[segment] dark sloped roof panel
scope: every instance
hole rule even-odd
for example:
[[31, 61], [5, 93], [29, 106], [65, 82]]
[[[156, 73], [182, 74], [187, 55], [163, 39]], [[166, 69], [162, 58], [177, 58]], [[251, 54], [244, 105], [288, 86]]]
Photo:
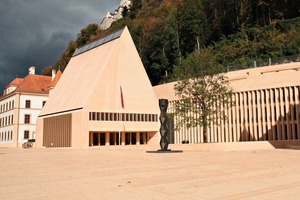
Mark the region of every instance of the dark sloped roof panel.
[[76, 49], [72, 57], [74, 57], [78, 55], [88, 51], [94, 48], [102, 45], [116, 39], [120, 37], [124, 29], [123, 27], [122, 29], [112, 33], [93, 42], [85, 45]]

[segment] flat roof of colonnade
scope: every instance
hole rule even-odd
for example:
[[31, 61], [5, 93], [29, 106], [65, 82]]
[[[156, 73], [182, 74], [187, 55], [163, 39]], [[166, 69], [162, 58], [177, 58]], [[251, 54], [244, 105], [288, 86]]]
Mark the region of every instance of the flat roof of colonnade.
[[[293, 62], [289, 63], [262, 67], [243, 69], [229, 72], [225, 73], [230, 86], [232, 87], [234, 92], [257, 90], [273, 88], [286, 87], [300, 85], [300, 62]], [[177, 100], [174, 89], [174, 85], [178, 82], [172, 82], [164, 84], [158, 85], [153, 87], [158, 99], [165, 98], [170, 101]]]

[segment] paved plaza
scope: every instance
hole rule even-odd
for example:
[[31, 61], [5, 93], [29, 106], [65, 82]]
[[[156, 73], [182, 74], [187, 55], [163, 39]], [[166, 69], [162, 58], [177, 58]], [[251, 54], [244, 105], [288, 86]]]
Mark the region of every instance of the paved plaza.
[[187, 199], [195, 200], [206, 199], [299, 199], [300, 193], [300, 151], [276, 149], [240, 151], [207, 151], [187, 150], [182, 153], [146, 153], [147, 150], [156, 150], [157, 146], [126, 147], [103, 147], [84, 149], [30, 149], [0, 148], [0, 200], [22, 200], [26, 199], [35, 200], [75, 200], [124, 199], [153, 200], [158, 199], [169, 200], [176, 199], [180, 200]]

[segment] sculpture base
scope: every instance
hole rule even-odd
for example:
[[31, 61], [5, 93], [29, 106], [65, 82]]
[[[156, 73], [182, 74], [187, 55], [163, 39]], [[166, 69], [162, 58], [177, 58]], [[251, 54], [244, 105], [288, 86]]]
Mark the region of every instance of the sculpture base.
[[156, 151], [146, 151], [146, 153], [183, 153], [183, 150], [173, 150], [169, 149], [165, 150], [160, 150], [160, 149]]

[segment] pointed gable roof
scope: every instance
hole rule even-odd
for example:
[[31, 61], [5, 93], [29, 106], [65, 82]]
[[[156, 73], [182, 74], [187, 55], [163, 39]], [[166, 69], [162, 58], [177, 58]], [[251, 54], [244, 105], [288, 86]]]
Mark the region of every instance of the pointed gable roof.
[[61, 77], [62, 73], [60, 69], [58, 69], [58, 71], [56, 73], [55, 77], [52, 81], [49, 87], [50, 88], [54, 88]]
[[40, 116], [50, 115], [56, 113], [60, 113], [84, 108], [89, 110], [98, 111], [118, 112], [120, 108], [120, 85], [122, 85], [125, 108], [126, 112], [137, 112], [154, 113], [159, 109], [157, 105], [157, 99], [143, 65], [134, 44], [127, 27], [124, 28], [98, 40], [90, 44], [84, 46], [76, 50], [61, 77], [47, 103], [41, 112]]

